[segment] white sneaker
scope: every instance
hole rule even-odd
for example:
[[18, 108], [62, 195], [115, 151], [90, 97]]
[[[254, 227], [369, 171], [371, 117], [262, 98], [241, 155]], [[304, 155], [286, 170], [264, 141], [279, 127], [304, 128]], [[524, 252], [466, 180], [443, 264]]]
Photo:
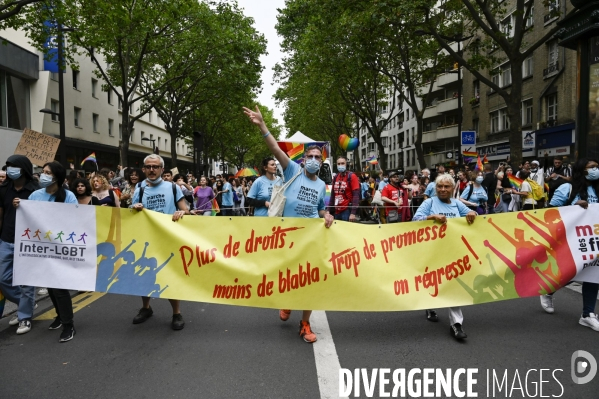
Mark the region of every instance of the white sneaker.
[[551, 314], [554, 313], [553, 295], [541, 295], [540, 298], [541, 305], [546, 312]]
[[592, 313], [590, 313], [588, 317], [581, 317], [579, 321], [579, 324], [590, 328], [596, 331], [599, 331], [599, 319], [598, 319], [596, 314]]
[[18, 316], [16, 315], [9, 321], [9, 325], [12, 326], [14, 326], [18, 324], [19, 324]]
[[19, 326], [17, 330], [17, 334], [24, 334], [30, 331], [31, 329], [31, 322], [28, 320], [23, 320], [19, 322]]
[[40, 288], [38, 291], [38, 295], [47, 295], [48, 293], [48, 289], [46, 288]]

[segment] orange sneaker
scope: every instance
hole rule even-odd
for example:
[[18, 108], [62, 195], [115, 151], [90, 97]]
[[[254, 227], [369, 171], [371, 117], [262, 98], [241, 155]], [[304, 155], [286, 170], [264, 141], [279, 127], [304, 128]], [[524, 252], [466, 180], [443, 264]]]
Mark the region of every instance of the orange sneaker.
[[288, 320], [290, 316], [291, 310], [282, 309], [279, 313], [280, 317], [280, 318], [282, 321], [286, 321]]
[[300, 328], [299, 333], [300, 337], [302, 337], [305, 342], [310, 343], [314, 343], [317, 339], [317, 337], [315, 333], [311, 331], [310, 322], [300, 321]]

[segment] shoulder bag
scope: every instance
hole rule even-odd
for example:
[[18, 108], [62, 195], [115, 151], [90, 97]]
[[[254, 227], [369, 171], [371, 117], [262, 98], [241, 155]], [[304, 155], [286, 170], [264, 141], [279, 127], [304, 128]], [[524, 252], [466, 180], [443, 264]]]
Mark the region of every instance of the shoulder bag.
[[283, 185], [274, 185], [272, 191], [269, 208], [268, 209], [268, 217], [279, 217], [283, 216], [283, 212], [286, 202], [285, 191], [293, 182], [304, 170], [300, 167], [299, 172]]

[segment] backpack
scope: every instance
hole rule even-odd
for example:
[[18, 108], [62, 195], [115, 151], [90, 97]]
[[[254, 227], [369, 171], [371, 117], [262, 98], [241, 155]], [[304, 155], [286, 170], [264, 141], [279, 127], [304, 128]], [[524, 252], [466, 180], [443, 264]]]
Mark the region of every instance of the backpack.
[[[347, 185], [350, 186], [353, 173], [348, 171], [347, 178]], [[359, 193], [359, 199], [360, 201], [363, 199], [364, 195], [362, 188], [362, 184], [360, 182]], [[340, 174], [337, 174], [333, 180], [332, 185], [331, 192], [335, 191], [334, 190], [335, 184]]]
[[543, 187], [538, 184], [535, 180], [528, 178], [525, 180], [530, 184], [531, 188], [531, 193], [532, 197], [535, 201], [539, 201], [545, 199], [545, 195]]
[[[172, 186], [173, 196], [174, 203], [175, 205], [175, 209], [178, 209], [178, 206], [176, 196], [176, 184], [173, 182], [171, 182]], [[137, 184], [140, 190], [139, 195], [139, 203], [142, 203], [143, 196], [144, 192], [145, 186], [141, 186], [141, 182]]]

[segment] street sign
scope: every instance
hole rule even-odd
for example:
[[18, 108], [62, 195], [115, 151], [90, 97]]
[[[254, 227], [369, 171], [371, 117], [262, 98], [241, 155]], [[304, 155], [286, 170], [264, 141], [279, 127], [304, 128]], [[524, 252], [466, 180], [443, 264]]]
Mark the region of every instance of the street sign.
[[476, 145], [476, 132], [474, 131], [462, 131], [461, 134], [461, 145], [464, 146], [472, 145]]

